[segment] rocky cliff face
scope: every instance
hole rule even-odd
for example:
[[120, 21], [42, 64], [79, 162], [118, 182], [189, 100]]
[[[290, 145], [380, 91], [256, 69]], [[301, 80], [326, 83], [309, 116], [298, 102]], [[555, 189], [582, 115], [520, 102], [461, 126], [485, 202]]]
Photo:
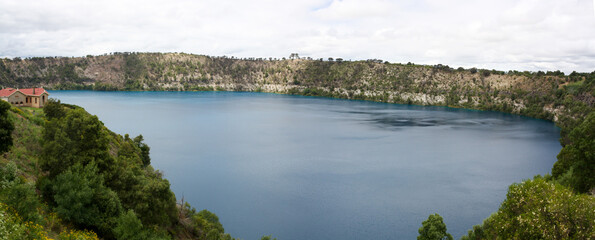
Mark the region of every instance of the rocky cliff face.
[[256, 91], [333, 97], [426, 105], [443, 105], [476, 109], [502, 111], [555, 120], [560, 116], [573, 116], [592, 109], [595, 102], [593, 82], [595, 73], [565, 75], [558, 72], [534, 73], [513, 71], [506, 73], [493, 70], [455, 69], [442, 65], [431, 66], [423, 65], [384, 63], [380, 61], [330, 61], [295, 59], [289, 60], [255, 59], [241, 59], [174, 53], [118, 53], [107, 55], [70, 58], [0, 59], [0, 84], [5, 87], [26, 87], [41, 86], [52, 89], [135, 90], [163, 90], [184, 91], [201, 90]]

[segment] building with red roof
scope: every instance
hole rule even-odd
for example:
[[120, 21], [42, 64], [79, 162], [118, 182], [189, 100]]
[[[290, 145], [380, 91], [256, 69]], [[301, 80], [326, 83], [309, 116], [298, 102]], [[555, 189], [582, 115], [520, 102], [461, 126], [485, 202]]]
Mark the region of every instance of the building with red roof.
[[44, 106], [48, 99], [49, 93], [42, 88], [15, 89], [11, 88], [6, 88], [1, 90], [0, 91], [0, 99], [8, 102], [15, 106], [23, 106], [40, 108]]

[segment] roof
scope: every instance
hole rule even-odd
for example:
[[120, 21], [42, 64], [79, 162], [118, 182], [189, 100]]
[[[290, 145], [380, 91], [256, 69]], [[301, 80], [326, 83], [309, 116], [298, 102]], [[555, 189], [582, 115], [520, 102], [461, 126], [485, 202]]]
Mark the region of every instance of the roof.
[[19, 90], [11, 88], [8, 88], [0, 90], [0, 97], [7, 97], [11, 95], [15, 92]]
[[46, 92], [43, 88], [30, 88], [26, 89], [17, 89], [21, 92], [26, 95], [31, 96], [39, 96]]
[[7, 97], [13, 94], [18, 91], [28, 96], [39, 96], [43, 94], [44, 93], [48, 93], [42, 88], [36, 88], [20, 89], [7, 88], [0, 90], [0, 97]]

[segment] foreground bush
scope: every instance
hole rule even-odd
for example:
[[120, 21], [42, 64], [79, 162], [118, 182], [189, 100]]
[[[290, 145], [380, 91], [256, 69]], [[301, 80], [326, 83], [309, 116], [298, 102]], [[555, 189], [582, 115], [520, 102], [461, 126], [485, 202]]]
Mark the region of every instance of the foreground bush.
[[39, 225], [28, 221], [24, 221], [18, 214], [18, 213], [8, 206], [6, 204], [0, 203], [0, 239], [48, 239], [47, 232]]
[[448, 240], [452, 240], [453, 238], [451, 234], [447, 233], [447, 229], [445, 223], [444, 225], [443, 219], [439, 214], [435, 213], [436, 214], [429, 215], [428, 219], [422, 222], [422, 227], [418, 229], [419, 235], [416, 240], [440, 240], [444, 239]]
[[546, 181], [542, 176], [519, 184], [514, 184], [509, 187], [506, 200], [502, 204], [499, 210], [491, 216], [480, 226], [475, 226], [463, 239], [582, 239], [595, 239], [595, 197], [583, 194], [576, 194], [566, 187], [552, 181]]

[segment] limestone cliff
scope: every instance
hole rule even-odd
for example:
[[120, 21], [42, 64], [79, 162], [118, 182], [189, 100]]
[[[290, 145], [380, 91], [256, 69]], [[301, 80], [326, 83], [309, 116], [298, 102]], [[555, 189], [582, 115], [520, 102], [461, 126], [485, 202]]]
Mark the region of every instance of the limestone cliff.
[[5, 87], [24, 87], [41, 86], [52, 89], [136, 90], [190, 91], [194, 90], [255, 91], [333, 97], [426, 105], [440, 105], [507, 112], [554, 120], [561, 116], [583, 115], [591, 111], [595, 102], [593, 82], [595, 73], [576, 73], [566, 76], [561, 72], [535, 73], [527, 72], [466, 69], [454, 69], [444, 65], [434, 65], [395, 64], [377, 60], [359, 61], [332, 61], [296, 59], [243, 59], [175, 53], [116, 53], [104, 55], [70, 58], [58, 57], [19, 59], [0, 59], [0, 84]]

